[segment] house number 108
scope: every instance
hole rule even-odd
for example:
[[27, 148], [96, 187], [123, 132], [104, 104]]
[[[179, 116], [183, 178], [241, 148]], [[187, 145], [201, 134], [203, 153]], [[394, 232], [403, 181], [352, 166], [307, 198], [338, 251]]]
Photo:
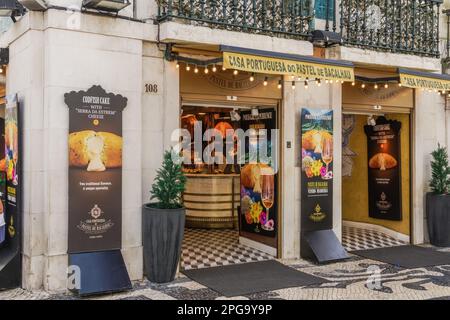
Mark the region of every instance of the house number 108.
[[158, 91], [158, 85], [156, 84], [145, 84], [145, 93], [157, 93]]

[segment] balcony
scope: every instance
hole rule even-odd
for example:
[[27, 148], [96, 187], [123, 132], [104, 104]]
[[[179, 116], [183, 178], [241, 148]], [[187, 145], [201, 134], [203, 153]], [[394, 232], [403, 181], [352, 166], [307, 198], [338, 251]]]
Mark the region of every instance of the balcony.
[[313, 20], [313, 10], [311, 0], [172, 0], [160, 0], [158, 12], [158, 21], [161, 22], [171, 20], [185, 21], [195, 25], [200, 25], [213, 27], [227, 30], [261, 34], [298, 39], [306, 39], [310, 33]]
[[[336, 25], [344, 41], [344, 45], [389, 52], [411, 54], [428, 57], [439, 57], [439, 12], [442, 1], [438, 0], [341, 0], [336, 16], [330, 13], [326, 28], [336, 30]], [[330, 2], [334, 0], [325, 0]]]

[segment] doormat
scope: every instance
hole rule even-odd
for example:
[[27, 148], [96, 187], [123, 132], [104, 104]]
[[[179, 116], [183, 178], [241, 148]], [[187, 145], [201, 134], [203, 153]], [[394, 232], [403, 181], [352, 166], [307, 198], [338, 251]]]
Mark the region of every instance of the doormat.
[[429, 267], [443, 265], [450, 265], [450, 253], [446, 252], [440, 252], [433, 249], [410, 245], [403, 246], [398, 246], [382, 248], [354, 251], [351, 253], [362, 257], [409, 269], [425, 267]]
[[264, 261], [208, 268], [182, 271], [184, 274], [191, 279], [227, 297], [232, 297], [287, 288], [314, 285], [318, 285], [328, 282], [327, 280], [298, 271], [274, 260]]

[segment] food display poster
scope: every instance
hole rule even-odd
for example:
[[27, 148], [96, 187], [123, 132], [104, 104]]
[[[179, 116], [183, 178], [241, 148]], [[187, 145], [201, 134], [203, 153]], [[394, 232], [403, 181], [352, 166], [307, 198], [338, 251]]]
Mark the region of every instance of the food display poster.
[[301, 182], [301, 209], [302, 233], [320, 230], [332, 229], [333, 179], [333, 111], [328, 109], [309, 109], [303, 108], [301, 114], [302, 163]]
[[17, 95], [7, 95], [6, 100], [4, 134], [1, 138], [5, 140], [0, 143], [4, 146], [4, 153], [1, 154], [5, 157], [0, 160], [1, 165], [0, 182], [1, 193], [0, 214], [0, 289], [12, 288], [20, 286], [21, 282], [21, 238], [22, 200], [21, 187], [23, 182], [21, 180], [21, 134], [19, 104]]
[[[241, 113], [241, 127], [245, 132], [249, 129], [254, 129], [257, 136], [247, 138], [245, 145], [246, 149], [245, 164], [241, 169], [241, 212], [240, 221], [241, 231], [255, 234], [267, 237], [275, 238], [277, 234], [278, 223], [277, 182], [277, 174], [273, 168], [274, 164], [269, 161], [261, 161], [260, 155], [257, 150], [267, 150], [267, 155], [270, 158], [276, 158], [276, 154], [271, 153], [276, 151], [272, 147], [272, 142], [271, 129], [276, 129], [276, 111], [273, 109], [260, 109], [258, 115], [253, 115], [247, 111]], [[266, 146], [259, 145], [266, 142]]]
[[397, 121], [387, 120], [383, 117], [379, 117], [376, 122], [376, 126], [366, 125], [364, 128], [367, 136], [368, 152], [368, 181], [369, 203], [369, 216], [373, 218], [398, 221], [402, 220], [401, 186], [400, 149], [400, 138], [401, 122]]
[[122, 209], [122, 113], [127, 104], [127, 98], [112, 93], [108, 93], [100, 86], [94, 86], [86, 91], [65, 93], [65, 102], [69, 108], [69, 135], [68, 140], [69, 146], [69, 237], [68, 249], [69, 253], [77, 253], [121, 249]]

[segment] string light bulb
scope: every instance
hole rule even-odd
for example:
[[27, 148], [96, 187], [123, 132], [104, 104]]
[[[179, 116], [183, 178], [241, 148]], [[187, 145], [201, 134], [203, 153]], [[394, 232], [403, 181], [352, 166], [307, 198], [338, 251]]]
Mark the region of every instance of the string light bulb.
[[327, 84], [329, 84], [329, 80], [327, 78], [325, 82]]
[[361, 86], [362, 90], [363, 89], [366, 87], [365, 83], [362, 83]]
[[318, 80], [316, 82], [318, 87], [321, 87], [321, 83], [322, 84], [320, 79], [316, 79]]
[[278, 89], [281, 89], [282, 87], [282, 82], [280, 79], [277, 86]]
[[388, 89], [389, 87], [388, 83], [387, 82], [384, 86], [385, 89]]
[[234, 70], [233, 73], [233, 75], [236, 75], [234, 76], [238, 75], [238, 70]]
[[399, 82], [398, 85], [400, 87], [402, 87], [402, 83]]
[[291, 87], [292, 85], [292, 90], [295, 90], [296, 86], [295, 81], [292, 81]]
[[194, 72], [195, 73], [197, 74], [199, 71], [198, 67], [196, 66], [195, 65]]
[[379, 88], [378, 84], [375, 84], [374, 87], [375, 91], [376, 90]]
[[190, 71], [190, 67], [188, 63], [186, 66], [186, 71]]
[[309, 86], [308, 80], [305, 80], [304, 85], [305, 89], [307, 90]]
[[226, 71], [227, 70], [223, 65], [222, 67], [222, 71]]
[[354, 86], [357, 84], [353, 81], [351, 85]]
[[206, 74], [210, 73], [209, 72], [209, 71], [208, 67], [205, 67], [204, 72]]
[[264, 80], [263, 85], [266, 86], [268, 85], [268, 77], [265, 77]]
[[249, 79], [251, 83], [252, 82], [255, 80], [254, 75], [254, 73], [252, 73]]
[[217, 69], [216, 65], [213, 65], [212, 71], [215, 72], [217, 71]]
[[180, 65], [179, 66], [179, 62], [176, 63], [176, 68], [179, 69]]

